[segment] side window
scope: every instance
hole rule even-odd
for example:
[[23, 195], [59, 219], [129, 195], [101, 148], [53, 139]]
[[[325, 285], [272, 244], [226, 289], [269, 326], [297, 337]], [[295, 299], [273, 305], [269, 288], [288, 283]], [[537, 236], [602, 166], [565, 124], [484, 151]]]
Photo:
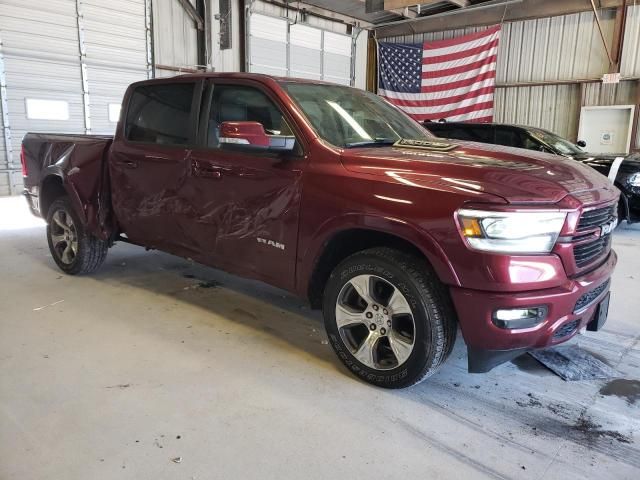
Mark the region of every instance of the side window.
[[496, 128], [495, 142], [497, 145], [501, 145], [511, 147], [522, 148], [522, 141], [521, 134], [515, 130], [510, 128]]
[[486, 125], [476, 126], [472, 128], [469, 128], [470, 134], [470, 140], [477, 142], [493, 144], [494, 142], [494, 127]]
[[523, 148], [530, 150], [541, 151], [545, 151], [544, 146], [528, 135], [524, 135], [523, 142]]
[[207, 145], [213, 148], [219, 147], [219, 135], [221, 123], [229, 121], [249, 121], [261, 123], [268, 136], [293, 136], [293, 132], [288, 125], [280, 110], [266, 94], [256, 88], [243, 86], [217, 85], [214, 88], [208, 124]]
[[189, 143], [191, 131], [191, 112], [193, 96], [195, 87], [195, 83], [179, 83], [173, 84], [144, 85], [136, 88], [131, 98], [128, 108], [125, 131], [127, 139], [131, 141], [169, 145], [184, 145]]

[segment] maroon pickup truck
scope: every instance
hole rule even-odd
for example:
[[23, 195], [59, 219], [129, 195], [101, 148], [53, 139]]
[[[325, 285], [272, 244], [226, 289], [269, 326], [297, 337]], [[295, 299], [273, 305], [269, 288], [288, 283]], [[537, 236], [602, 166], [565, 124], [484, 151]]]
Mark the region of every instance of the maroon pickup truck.
[[361, 90], [325, 83], [246, 74], [206, 74], [140, 82], [128, 88], [115, 137], [29, 133], [24, 138], [22, 156], [26, 197], [33, 212], [47, 219], [47, 239], [55, 262], [67, 274], [84, 274], [98, 269], [114, 242], [122, 241], [171, 253], [280, 287], [308, 299], [314, 308], [322, 308], [329, 342], [346, 367], [365, 381], [390, 389], [410, 386], [433, 374], [451, 353], [459, 325], [468, 349], [469, 372], [484, 372], [524, 352], [565, 342], [582, 329], [599, 330], [607, 316], [611, 275], [618, 258], [610, 246], [620, 192], [599, 173], [576, 162], [541, 153], [471, 142], [443, 142], [379, 97]]

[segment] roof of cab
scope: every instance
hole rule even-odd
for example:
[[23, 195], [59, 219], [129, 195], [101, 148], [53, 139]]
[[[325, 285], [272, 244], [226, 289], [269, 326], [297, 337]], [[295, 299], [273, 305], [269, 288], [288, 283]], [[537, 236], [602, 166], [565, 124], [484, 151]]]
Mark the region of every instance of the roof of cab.
[[165, 77], [146, 80], [136, 83], [162, 83], [168, 81], [179, 79], [181, 80], [199, 78], [222, 78], [244, 80], [253, 80], [265, 82], [274, 81], [278, 83], [296, 83], [307, 84], [330, 85], [338, 85], [334, 83], [312, 79], [285, 77], [275, 76], [257, 73], [231, 72], [204, 72], [200, 73], [195, 73], [183, 74], [170, 77]]

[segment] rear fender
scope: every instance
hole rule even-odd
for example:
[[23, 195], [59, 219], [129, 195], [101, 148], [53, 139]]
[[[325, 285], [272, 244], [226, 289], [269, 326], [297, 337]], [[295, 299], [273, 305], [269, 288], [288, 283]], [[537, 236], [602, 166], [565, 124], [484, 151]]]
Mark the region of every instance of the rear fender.
[[[105, 156], [109, 143], [102, 141], [92, 142], [88, 141], [80, 144], [69, 143], [63, 144], [59, 143], [50, 145], [45, 156], [45, 166], [42, 172], [42, 180], [40, 186], [40, 197], [45, 193], [46, 185], [52, 176], [60, 178], [65, 191], [69, 197], [75, 212], [81, 220], [86, 230], [95, 236], [104, 239], [109, 238], [113, 230], [110, 219], [111, 215], [108, 174]], [[47, 212], [42, 211], [41, 215], [46, 216]]]

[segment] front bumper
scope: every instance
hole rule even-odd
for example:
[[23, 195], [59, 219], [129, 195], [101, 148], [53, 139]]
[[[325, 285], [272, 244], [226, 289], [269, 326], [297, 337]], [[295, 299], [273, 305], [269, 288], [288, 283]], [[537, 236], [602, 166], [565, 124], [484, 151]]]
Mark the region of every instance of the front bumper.
[[[465, 341], [469, 351], [469, 371], [474, 372], [486, 371], [527, 351], [552, 346], [567, 341], [594, 319], [598, 305], [608, 295], [610, 278], [617, 262], [617, 254], [612, 250], [606, 260], [597, 268], [577, 278], [569, 279], [559, 287], [541, 290], [509, 293], [496, 293], [452, 287], [451, 294]], [[535, 306], [547, 306], [548, 310], [547, 318], [534, 327], [514, 330], [499, 328], [491, 320], [496, 309], [533, 307]]]

